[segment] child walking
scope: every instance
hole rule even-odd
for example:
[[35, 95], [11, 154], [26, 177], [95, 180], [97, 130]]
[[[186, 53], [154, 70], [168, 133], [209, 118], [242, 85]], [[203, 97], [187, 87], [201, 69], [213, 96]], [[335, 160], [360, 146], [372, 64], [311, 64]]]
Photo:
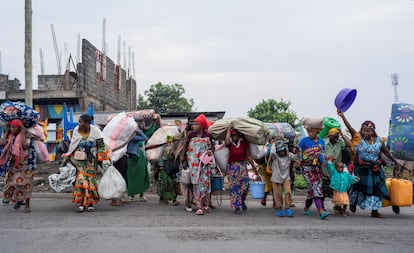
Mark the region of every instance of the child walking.
[[337, 161], [334, 166], [332, 162], [333, 158], [327, 161], [327, 169], [330, 176], [330, 187], [333, 191], [333, 196], [332, 201], [334, 206], [333, 208], [335, 213], [340, 215], [345, 218], [347, 215], [346, 209], [349, 204], [349, 198], [348, 191], [351, 185], [356, 183], [360, 180], [358, 177], [350, 175], [348, 172], [344, 171], [344, 163]]
[[324, 162], [324, 140], [318, 137], [319, 132], [323, 129], [323, 119], [305, 118], [303, 124], [309, 136], [302, 138], [299, 144], [301, 159], [301, 167], [308, 190], [307, 197], [303, 214], [307, 216], [313, 215], [310, 209], [313, 202], [318, 210], [321, 219], [324, 219], [331, 214], [323, 209], [323, 194], [322, 183], [323, 179], [322, 172], [322, 165]]
[[[294, 215], [293, 211], [289, 208], [292, 204], [291, 180], [290, 175], [290, 167], [291, 161], [296, 161], [299, 156], [289, 152], [286, 146], [287, 145], [280, 140], [270, 147], [270, 153], [272, 161], [272, 174], [271, 179], [272, 183], [274, 200], [275, 200], [276, 216], [281, 217], [287, 216], [288, 217], [293, 217]], [[285, 210], [282, 210], [283, 204], [285, 205]], [[283, 197], [282, 190], [284, 188], [284, 195]]]

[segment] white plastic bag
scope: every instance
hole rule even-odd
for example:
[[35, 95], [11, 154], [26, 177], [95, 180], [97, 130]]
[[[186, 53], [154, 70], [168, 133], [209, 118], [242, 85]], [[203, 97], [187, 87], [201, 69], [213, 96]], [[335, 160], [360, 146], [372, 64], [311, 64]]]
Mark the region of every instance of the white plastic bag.
[[126, 190], [126, 183], [124, 179], [117, 169], [112, 165], [105, 171], [105, 172], [98, 184], [98, 192], [100, 197], [104, 199], [106, 199], [121, 198]]
[[188, 167], [183, 169], [182, 169], [180, 173], [180, 183], [184, 184], [185, 185], [189, 185], [191, 183], [190, 170]]
[[217, 164], [220, 168], [223, 173], [226, 174], [227, 174], [228, 161], [229, 154], [229, 150], [224, 143], [219, 145], [215, 145], [215, 147], [214, 156]]
[[76, 179], [76, 168], [69, 162], [67, 162], [65, 166], [59, 168], [59, 173], [57, 174], [51, 174], [48, 178], [50, 187], [57, 192], [60, 192], [65, 189], [71, 187], [73, 183]]
[[264, 157], [266, 153], [266, 150], [264, 145], [250, 144], [250, 152], [253, 159], [260, 159]]

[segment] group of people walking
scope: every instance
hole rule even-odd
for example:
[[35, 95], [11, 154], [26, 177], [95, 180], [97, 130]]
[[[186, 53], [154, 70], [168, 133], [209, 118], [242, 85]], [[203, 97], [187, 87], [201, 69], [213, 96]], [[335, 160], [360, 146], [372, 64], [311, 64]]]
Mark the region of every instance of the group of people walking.
[[[311, 207], [314, 202], [320, 218], [324, 219], [330, 215], [324, 204], [325, 197], [331, 197], [330, 190], [333, 198], [334, 212], [342, 216], [347, 216], [346, 208], [350, 206], [350, 211], [355, 212], [358, 205], [361, 209], [371, 209], [371, 217], [384, 218], [378, 211], [382, 206], [382, 199], [389, 199], [389, 194], [385, 185], [382, 154], [386, 156], [395, 164], [394, 175], [398, 174], [401, 166], [390, 153], [382, 140], [375, 132], [375, 123], [366, 120], [358, 131], [354, 130], [342, 111], [337, 111], [352, 137], [349, 141], [343, 136], [340, 129], [331, 129], [326, 140], [317, 137], [323, 126], [321, 122], [303, 121], [308, 136], [301, 139], [297, 147], [289, 149], [286, 143], [274, 136], [270, 137], [265, 160], [271, 163], [271, 174], [266, 175], [262, 165], [261, 176], [251, 153], [249, 143], [231, 123], [227, 128], [224, 142], [229, 151], [227, 171], [229, 185], [230, 205], [236, 214], [241, 214], [247, 210], [246, 198], [249, 190], [249, 181], [248, 164], [254, 172], [253, 180], [267, 179], [268, 183], [267, 193], [272, 193], [276, 217], [294, 217], [293, 210], [291, 164], [296, 161], [300, 161], [300, 167], [307, 185], [307, 198], [303, 212], [307, 216], [312, 215]], [[204, 215], [211, 211], [211, 178], [218, 168], [213, 159], [215, 142], [208, 129], [212, 123], [201, 113], [181, 135], [183, 141], [179, 152], [174, 151], [171, 136], [158, 163], [158, 188], [159, 202], [178, 205], [176, 173], [170, 173], [167, 169], [167, 165], [170, 160], [189, 168], [191, 183], [180, 187], [184, 197], [184, 205], [187, 211], [195, 211], [195, 215]], [[97, 169], [107, 157], [108, 151], [99, 128], [91, 124], [93, 116], [83, 115], [79, 119], [79, 124], [73, 131], [68, 151], [62, 157], [71, 161], [77, 169], [72, 202], [77, 204], [77, 212], [92, 211], [99, 200], [97, 184]], [[14, 202], [14, 207], [17, 211], [21, 205], [25, 205], [25, 212], [30, 212], [30, 200], [32, 188], [33, 171], [36, 167], [35, 153], [32, 140], [42, 137], [27, 134], [22, 120], [12, 120], [2, 136], [0, 144], [4, 146], [0, 158], [0, 171], [2, 176], [7, 174], [3, 198], [3, 204]], [[144, 192], [150, 188], [150, 181], [145, 154], [145, 145], [147, 138], [142, 131], [138, 131], [128, 144], [126, 154], [114, 164], [126, 181], [129, 201], [133, 201], [135, 195], [140, 195], [139, 200], [145, 202]], [[349, 150], [351, 155], [350, 161], [342, 161], [342, 152], [345, 148]], [[393, 207], [394, 212], [399, 213], [399, 207]], [[266, 206], [266, 195], [262, 203]]]

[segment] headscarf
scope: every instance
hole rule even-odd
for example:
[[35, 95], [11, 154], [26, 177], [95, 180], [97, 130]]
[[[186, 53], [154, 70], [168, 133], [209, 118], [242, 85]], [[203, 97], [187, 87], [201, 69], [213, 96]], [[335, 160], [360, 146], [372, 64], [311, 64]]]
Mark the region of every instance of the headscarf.
[[327, 136], [330, 137], [328, 136], [333, 136], [340, 133], [338, 132], [341, 131], [337, 128], [331, 128], [329, 131]]
[[372, 121], [366, 120], [368, 121], [364, 121], [361, 126], [361, 127], [364, 126], [371, 129], [375, 131], [376, 128], [374, 123]]
[[[366, 127], [372, 130], [373, 132], [373, 136], [377, 137], [377, 134], [375, 130], [375, 125], [372, 121], [368, 120], [367, 120], [363, 122], [361, 126], [361, 130], [362, 130], [362, 127]], [[361, 131], [359, 132], [361, 133]]]
[[10, 121], [9, 125], [12, 126], [19, 127], [23, 126], [24, 122], [23, 124], [23, 120], [19, 119], [14, 119]]
[[206, 116], [204, 114], [200, 114], [196, 119], [195, 117], [195, 120], [203, 129], [208, 130], [208, 128], [214, 123], [212, 122], [207, 120]]
[[231, 129], [230, 131], [230, 135], [239, 135], [238, 131], [235, 129]]

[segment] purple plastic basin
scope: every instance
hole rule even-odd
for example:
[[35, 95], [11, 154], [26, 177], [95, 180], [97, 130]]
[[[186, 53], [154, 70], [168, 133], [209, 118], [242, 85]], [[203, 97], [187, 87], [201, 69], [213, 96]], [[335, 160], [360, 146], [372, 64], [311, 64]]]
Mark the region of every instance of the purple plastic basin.
[[338, 93], [335, 99], [335, 104], [336, 108], [343, 112], [347, 111], [351, 106], [353, 103], [355, 99], [357, 94], [357, 90], [355, 89], [344, 88]]

